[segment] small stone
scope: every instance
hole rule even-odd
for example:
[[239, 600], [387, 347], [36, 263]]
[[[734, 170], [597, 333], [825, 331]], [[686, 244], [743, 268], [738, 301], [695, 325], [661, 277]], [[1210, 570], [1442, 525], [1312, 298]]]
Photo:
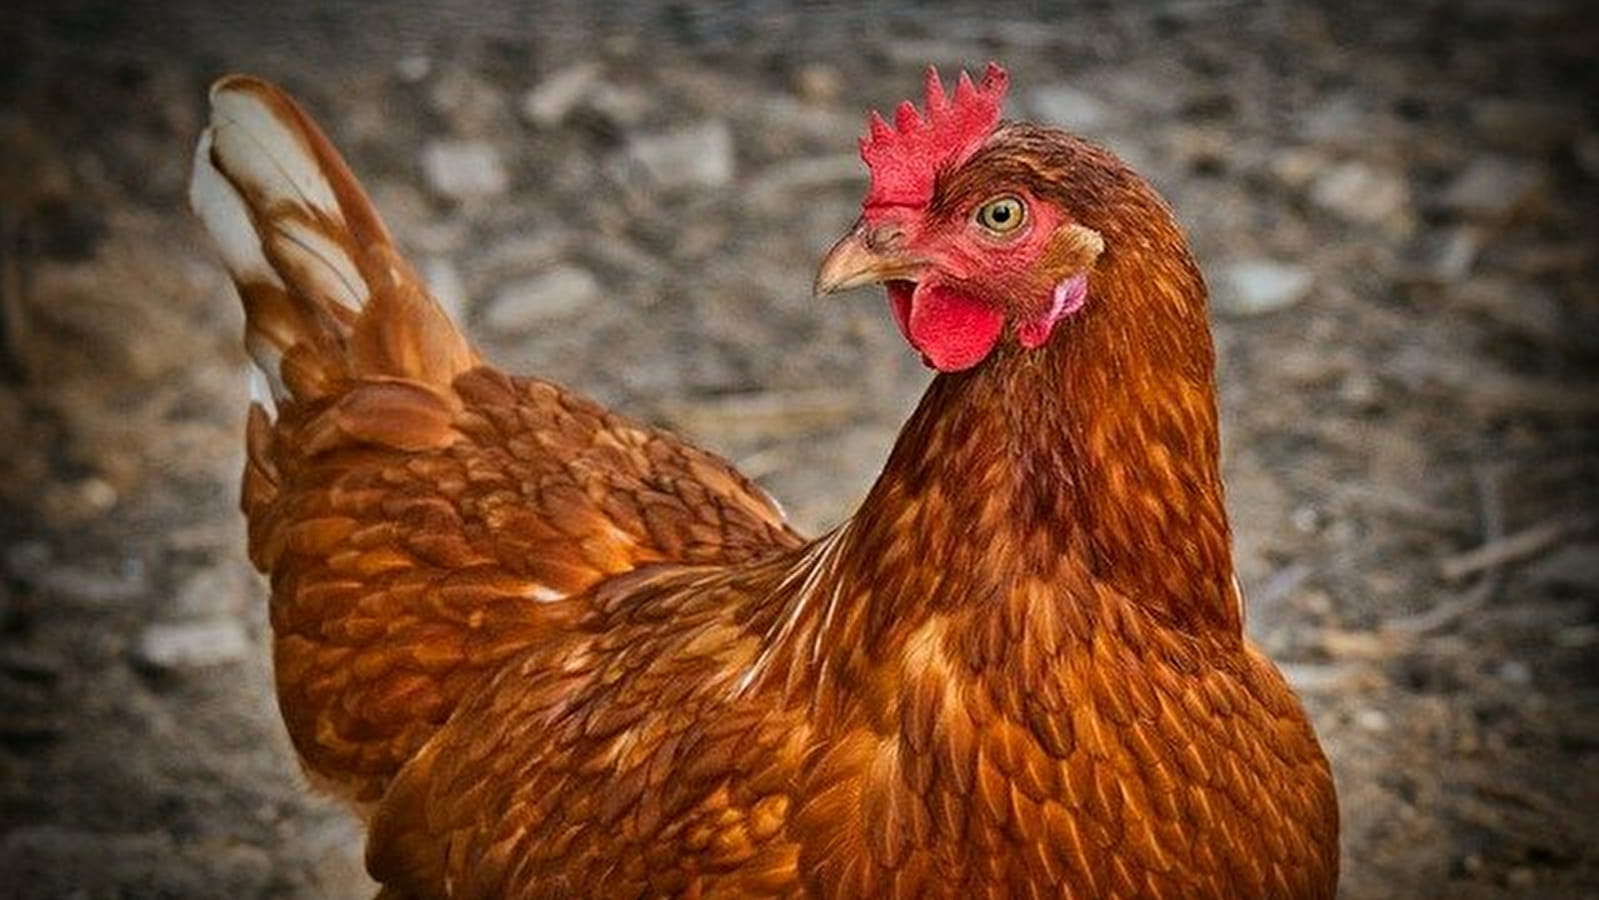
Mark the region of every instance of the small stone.
[[1268, 162], [1268, 167], [1272, 175], [1285, 186], [1294, 190], [1304, 190], [1327, 165], [1326, 158], [1319, 150], [1311, 147], [1291, 147], [1274, 152]]
[[1375, 376], [1365, 370], [1355, 369], [1346, 373], [1339, 383], [1338, 392], [1340, 399], [1361, 411], [1373, 411], [1380, 407], [1381, 395], [1380, 386]]
[[1590, 177], [1599, 178], [1599, 132], [1590, 131], [1585, 133], [1577, 139], [1574, 148], [1574, 155], [1578, 164]]
[[570, 265], [559, 265], [540, 274], [513, 282], [497, 292], [490, 303], [484, 317], [484, 324], [490, 329], [503, 335], [523, 334], [535, 331], [549, 322], [581, 312], [599, 300], [602, 288], [594, 275], [585, 269]]
[[822, 63], [810, 63], [798, 67], [793, 76], [793, 91], [802, 100], [808, 103], [819, 105], [829, 104], [839, 99], [843, 94], [846, 86], [843, 78], [835, 68]]
[[1384, 711], [1369, 707], [1365, 707], [1356, 711], [1354, 715], [1354, 723], [1363, 730], [1375, 733], [1387, 732], [1391, 727], [1391, 719]]
[[1369, 99], [1346, 93], [1335, 95], [1305, 108], [1298, 116], [1297, 130], [1300, 136], [1314, 144], [1332, 143], [1344, 146], [1356, 142], [1358, 136], [1366, 132], [1370, 116]]
[[1348, 690], [1352, 679], [1350, 666], [1343, 664], [1291, 663], [1278, 663], [1278, 668], [1293, 687], [1298, 694], [1331, 695], [1343, 690]]
[[6, 570], [11, 576], [25, 582], [37, 582], [51, 567], [54, 561], [54, 555], [48, 543], [37, 540], [23, 540], [8, 546], [4, 553], [3, 559]]
[[160, 670], [171, 670], [201, 668], [237, 662], [247, 657], [251, 649], [250, 641], [241, 623], [233, 619], [217, 618], [209, 620], [174, 623], [157, 623], [146, 627], [139, 637], [135, 650], [136, 659], [145, 666]]
[[12, 576], [33, 590], [93, 606], [107, 606], [128, 601], [143, 595], [149, 587], [148, 576], [142, 561], [132, 556], [125, 558], [113, 570], [109, 567], [87, 567], [58, 561], [47, 544], [35, 541], [25, 541], [8, 548], [5, 557], [6, 567]]
[[52, 653], [27, 647], [0, 645], [0, 672], [19, 680], [41, 684], [54, 684], [67, 666], [64, 660]]
[[[498, 285], [558, 265], [568, 256], [577, 239], [558, 224], [545, 224], [532, 230], [512, 232], [503, 239], [485, 247], [475, 256], [470, 265], [474, 280], [481, 284]], [[603, 238], [604, 232], [598, 231], [586, 240], [597, 241]]]
[[1532, 682], [1533, 676], [1531, 666], [1526, 662], [1519, 660], [1507, 660], [1498, 665], [1495, 672], [1498, 679], [1508, 684], [1519, 687], [1529, 686]]
[[734, 150], [732, 132], [725, 120], [713, 119], [688, 127], [664, 133], [635, 137], [629, 141], [625, 153], [628, 163], [639, 170], [657, 186], [664, 189], [685, 188], [716, 188], [728, 184], [734, 176]]
[[651, 96], [645, 92], [631, 88], [602, 82], [594, 87], [587, 98], [586, 107], [610, 122], [624, 129], [629, 129], [639, 125], [654, 106]]
[[198, 620], [235, 614], [243, 608], [249, 596], [248, 576], [239, 564], [224, 562], [199, 569], [183, 581], [176, 592], [172, 607], [174, 614], [185, 619]]
[[441, 71], [433, 81], [427, 92], [429, 107], [448, 125], [450, 134], [482, 136], [500, 133], [506, 124], [508, 104], [504, 95], [496, 84], [479, 76], [470, 70], [458, 67], [450, 67]]
[[1589, 541], [1567, 544], [1529, 563], [1526, 568], [1526, 576], [1532, 583], [1549, 588], [1568, 590], [1574, 592], [1586, 592], [1591, 596], [1599, 596], [1599, 543]]
[[1533, 205], [1544, 186], [1543, 173], [1538, 167], [1525, 161], [1506, 157], [1479, 157], [1459, 174], [1444, 192], [1443, 201], [1447, 207], [1469, 217], [1496, 222], [1506, 220]]
[[1588, 625], [1570, 625], [1557, 630], [1554, 635], [1554, 642], [1556, 646], [1568, 649], [1584, 649], [1599, 644], [1599, 627]]
[[463, 280], [457, 268], [452, 261], [444, 257], [426, 257], [421, 264], [422, 276], [432, 294], [452, 320], [458, 322], [462, 320], [467, 298]]
[[78, 482], [76, 486], [79, 495], [86, 506], [91, 509], [102, 512], [110, 510], [119, 501], [118, 493], [113, 485], [104, 479], [96, 476], [90, 476]]
[[1568, 318], [1569, 309], [1549, 289], [1526, 278], [1487, 273], [1462, 281], [1451, 290], [1450, 297], [1455, 304], [1492, 319], [1495, 323], [1518, 335], [1552, 345], [1568, 345], [1582, 330], [1574, 328]]
[[1544, 155], [1556, 153], [1576, 137], [1581, 126], [1581, 117], [1572, 114], [1572, 109], [1559, 104], [1525, 99], [1492, 98], [1477, 101], [1473, 109], [1473, 121], [1486, 143], [1507, 150]]
[[523, 115], [530, 123], [542, 128], [549, 128], [559, 125], [573, 109], [579, 105], [597, 83], [602, 70], [600, 65], [591, 61], [583, 61], [559, 70], [546, 78], [523, 96], [521, 107]]
[[420, 82], [432, 72], [432, 61], [430, 57], [424, 54], [410, 54], [401, 57], [396, 63], [396, 72], [403, 81], [413, 84]]
[[1397, 173], [1376, 168], [1363, 162], [1351, 161], [1336, 165], [1316, 179], [1311, 188], [1311, 199], [1317, 205], [1347, 220], [1362, 224], [1398, 224], [1405, 221], [1405, 210], [1410, 201], [1410, 193], [1407, 181]]
[[474, 140], [437, 140], [428, 143], [423, 149], [422, 161], [425, 177], [431, 189], [442, 198], [458, 201], [502, 195], [509, 187], [510, 182], [498, 151], [490, 143]]
[[1101, 100], [1092, 94], [1068, 84], [1060, 83], [1038, 86], [1028, 93], [1026, 103], [1032, 115], [1043, 123], [1077, 131], [1090, 132], [1106, 124], [1109, 117], [1109, 107]]
[[1263, 259], [1238, 261], [1224, 266], [1217, 275], [1214, 302], [1220, 313], [1243, 317], [1260, 315], [1289, 308], [1301, 302], [1309, 295], [1314, 283], [1313, 273], [1306, 266]]
[[1486, 241], [1481, 229], [1469, 225], [1430, 234], [1424, 242], [1418, 275], [1430, 281], [1447, 284], [1464, 281], [1472, 272]]

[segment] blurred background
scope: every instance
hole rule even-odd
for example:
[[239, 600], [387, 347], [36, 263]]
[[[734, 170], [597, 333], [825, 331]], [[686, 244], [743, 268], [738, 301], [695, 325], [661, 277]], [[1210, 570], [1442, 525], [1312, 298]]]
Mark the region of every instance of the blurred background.
[[567, 384], [714, 446], [768, 486], [810, 532], [848, 515], [928, 378], [877, 301], [810, 299], [813, 264], [856, 214], [865, 174], [854, 153], [865, 110], [919, 94], [922, 70], [1003, 62], [1013, 73], [1009, 115], [1059, 124], [1110, 145], [1159, 186], [1188, 230], [1212, 286], [1229, 494], [1252, 632], [1300, 689], [1335, 766], [1344, 810], [1345, 898], [1599, 896], [1599, 424], [1599, 28], [1581, 0], [1303, 3], [1176, 0], [1143, 3], [396, 2], [65, 1], [0, 9], [0, 723], [0, 894], [29, 898], [367, 897], [358, 831], [342, 812], [304, 789], [272, 701], [262, 584], [246, 564], [236, 498], [246, 384], [237, 301], [183, 203], [187, 170], [211, 78], [239, 69], [277, 80], [297, 94], [349, 156], [406, 249], [496, 362]]

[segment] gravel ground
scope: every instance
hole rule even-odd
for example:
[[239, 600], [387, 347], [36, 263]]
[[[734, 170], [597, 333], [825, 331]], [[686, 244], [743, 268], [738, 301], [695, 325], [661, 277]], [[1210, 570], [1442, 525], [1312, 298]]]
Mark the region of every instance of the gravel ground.
[[303, 787], [270, 696], [263, 588], [244, 560], [236, 496], [245, 383], [238, 305], [181, 198], [207, 81], [230, 69], [270, 76], [297, 92], [348, 153], [407, 249], [497, 362], [564, 382], [718, 448], [764, 482], [808, 530], [838, 520], [858, 501], [927, 378], [877, 302], [812, 302], [808, 280], [823, 248], [854, 217], [864, 175], [852, 152], [864, 112], [916, 92], [921, 68], [1003, 61], [1013, 73], [1012, 115], [1058, 122], [1111, 145], [1161, 186], [1188, 229], [1210, 280], [1221, 357], [1227, 477], [1252, 631], [1299, 687], [1336, 768], [1344, 812], [1345, 898], [1599, 896], [1599, 519], [1599, 221], [1599, 30], [1581, 2], [1294, 3], [1180, 0], [1156, 4], [836, 5], [599, 2], [543, 4], [68, 2], [0, 10], [0, 459], [0, 894], [30, 898], [368, 897], [357, 826]]

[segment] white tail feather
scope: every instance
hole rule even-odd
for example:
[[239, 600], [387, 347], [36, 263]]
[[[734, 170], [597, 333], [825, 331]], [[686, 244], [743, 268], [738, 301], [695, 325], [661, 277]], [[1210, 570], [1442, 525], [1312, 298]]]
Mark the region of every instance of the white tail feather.
[[212, 163], [213, 130], [209, 127], [201, 135], [195, 150], [189, 193], [190, 205], [211, 235], [231, 275], [239, 282], [263, 282], [281, 287], [283, 283], [269, 263], [263, 251], [262, 243], [243, 198]]
[[298, 205], [324, 214], [342, 225], [343, 219], [335, 194], [312, 151], [301, 135], [284, 123], [277, 112], [252, 91], [233, 89], [233, 80], [223, 80], [214, 85], [210, 93], [215, 151], [232, 177], [262, 199], [270, 208], [282, 203]]
[[287, 94], [261, 79], [234, 75], [219, 80], [211, 90], [212, 117], [196, 148], [189, 202], [215, 239], [246, 309], [245, 343], [275, 403], [324, 397], [361, 377], [413, 378], [439, 386], [477, 363], [477, 355], [398, 253], [371, 202], [328, 139]]

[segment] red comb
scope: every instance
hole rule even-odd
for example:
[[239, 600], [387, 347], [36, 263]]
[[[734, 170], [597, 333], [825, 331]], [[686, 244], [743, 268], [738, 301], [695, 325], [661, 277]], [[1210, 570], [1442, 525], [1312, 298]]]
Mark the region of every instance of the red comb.
[[860, 140], [860, 152], [870, 171], [870, 187], [863, 206], [896, 205], [923, 206], [931, 199], [938, 170], [963, 163], [994, 129], [1008, 84], [1008, 73], [992, 61], [988, 65], [980, 86], [975, 86], [964, 70], [960, 75], [952, 98], [947, 97], [936, 69], [929, 65], [926, 73], [925, 118], [908, 99], [898, 106], [893, 127], [874, 111], [869, 118], [869, 133]]

